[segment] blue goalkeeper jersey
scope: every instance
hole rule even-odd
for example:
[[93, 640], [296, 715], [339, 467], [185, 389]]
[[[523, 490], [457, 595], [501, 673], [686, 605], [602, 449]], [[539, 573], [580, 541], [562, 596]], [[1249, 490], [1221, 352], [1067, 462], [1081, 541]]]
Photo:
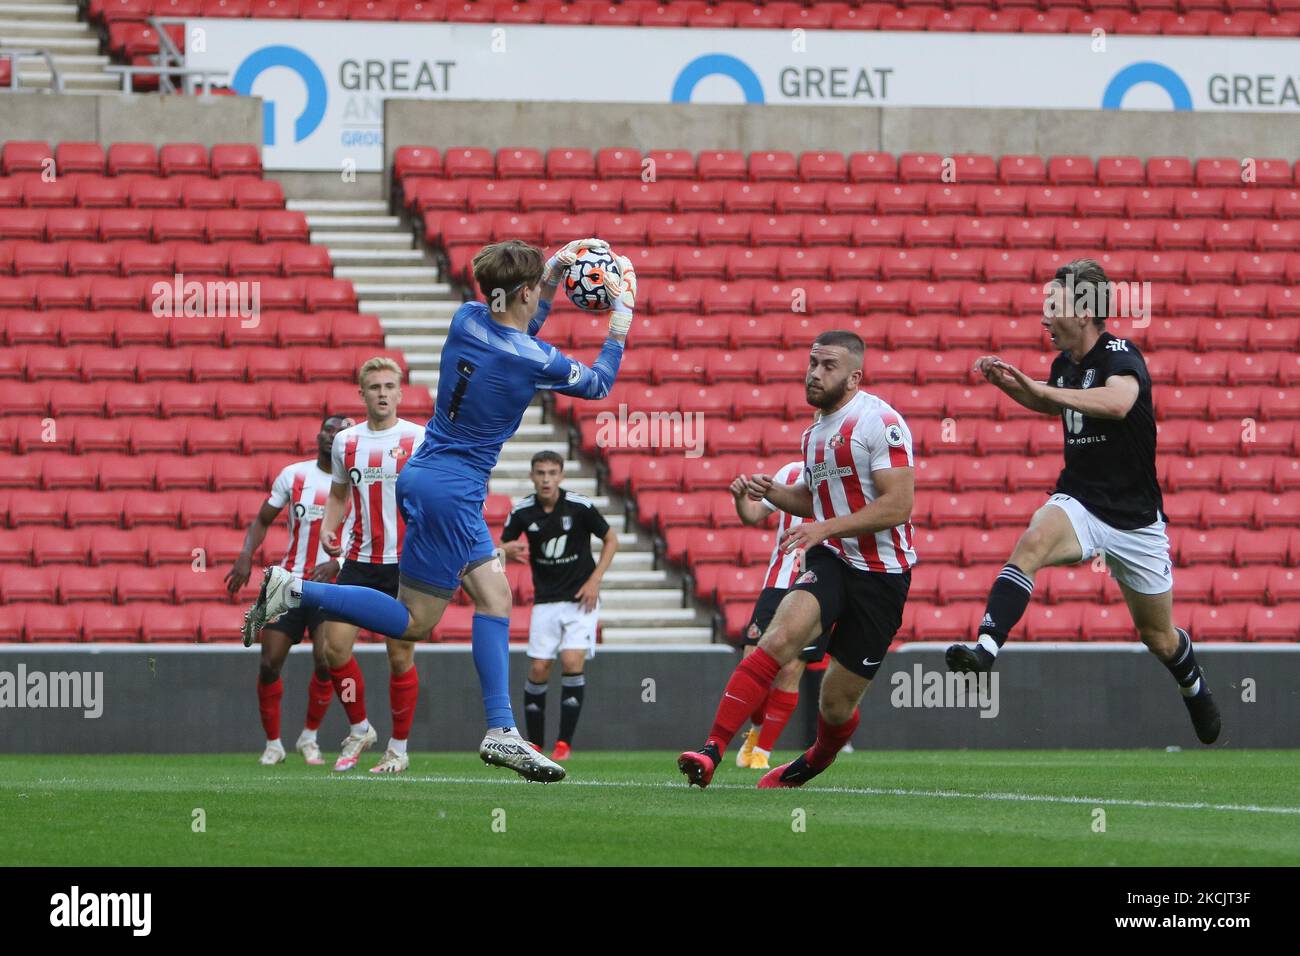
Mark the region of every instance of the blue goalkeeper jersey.
[[485, 304], [473, 300], [462, 305], [454, 315], [442, 352], [435, 410], [426, 427], [425, 439], [405, 467], [434, 471], [450, 497], [478, 502], [485, 499], [489, 477], [504, 443], [515, 434], [537, 390], [546, 389], [581, 398], [598, 399], [607, 396], [614, 383], [623, 353], [623, 345], [609, 337], [591, 368], [536, 337], [550, 310], [550, 303], [542, 303], [525, 333], [493, 321]]

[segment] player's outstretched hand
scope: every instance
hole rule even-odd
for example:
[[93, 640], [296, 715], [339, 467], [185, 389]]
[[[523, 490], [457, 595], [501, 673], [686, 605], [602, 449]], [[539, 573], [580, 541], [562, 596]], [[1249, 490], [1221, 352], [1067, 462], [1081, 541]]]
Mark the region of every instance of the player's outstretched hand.
[[235, 595], [242, 589], [249, 579], [251, 571], [251, 556], [240, 553], [235, 560], [231, 568], [226, 574], [224, 578], [227, 584], [228, 591], [231, 595]]
[[756, 474], [749, 477], [746, 491], [750, 498], [757, 501], [765, 499], [772, 488], [773, 482], [772, 476], [763, 474]]
[[1016, 367], [999, 359], [994, 359], [994, 374], [999, 374], [1004, 388], [1031, 396], [1037, 394], [1037, 386], [1040, 384]]
[[610, 332], [626, 335], [631, 326], [637, 289], [637, 279], [633, 264], [627, 256], [614, 256], [619, 268], [619, 274], [606, 273], [605, 286], [612, 305], [610, 316]]
[[321, 548], [332, 558], [336, 558], [340, 556], [341, 552], [341, 546], [339, 542], [337, 529], [336, 531], [323, 532], [320, 539]]
[[331, 582], [340, 570], [340, 563], [336, 560], [331, 560], [317, 565], [312, 568], [308, 576], [310, 581], [319, 582]]

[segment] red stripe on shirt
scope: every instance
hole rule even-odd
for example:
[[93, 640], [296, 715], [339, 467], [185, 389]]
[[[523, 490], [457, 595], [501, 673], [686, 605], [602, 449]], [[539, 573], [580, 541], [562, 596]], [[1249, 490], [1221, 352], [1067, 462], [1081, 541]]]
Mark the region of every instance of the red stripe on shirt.
[[[413, 452], [415, 434], [408, 434], [401, 439], [400, 444], [402, 455], [398, 460], [396, 469], [399, 474]], [[404, 538], [405, 526], [404, 519], [400, 508], [396, 508], [397, 548], [397, 553], [400, 559]]]
[[[371, 484], [369, 491], [369, 496], [371, 535], [371, 550], [370, 563], [383, 563], [385, 546], [384, 495], [384, 482], [382, 479]], [[369, 467], [382, 469], [385, 449], [372, 449], [369, 456]]]
[[291, 537], [286, 556], [283, 565], [287, 571], [293, 572], [295, 569], [301, 522], [296, 518], [295, 507], [302, 492], [305, 482], [305, 475], [301, 472], [295, 475], [289, 497]]
[[[849, 473], [843, 476], [841, 480], [850, 514], [857, 512], [866, 507], [867, 503], [853, 453], [852, 436], [859, 418], [855, 416], [846, 418], [838, 433], [844, 441], [835, 449], [835, 459], [837, 468], [847, 468]], [[880, 558], [874, 534], [864, 534], [849, 540], [856, 546], [871, 570], [884, 571], [885, 567]]]
[[[310, 564], [303, 570], [306, 571], [313, 567], [319, 552], [319, 543], [323, 519], [316, 519], [311, 521], [308, 539], [307, 560]], [[319, 506], [326, 505], [328, 497], [328, 490], [320, 487], [315, 494], [314, 505]]]
[[[358, 486], [354, 484], [352, 488], [352, 505], [353, 527], [352, 543], [346, 556], [346, 560], [357, 560], [362, 543], [364, 516], [362, 510], [360, 490]], [[352, 435], [346, 440], [344, 461], [345, 468], [350, 475], [355, 465], [357, 447], [359, 439], [358, 435]]]
[[[910, 467], [906, 445], [894, 446], [886, 442], [889, 451], [891, 467]], [[881, 419], [886, 429], [891, 425], [899, 426], [901, 434], [901, 423], [897, 415], [890, 413], [881, 413]]]
[[[834, 516], [834, 506], [830, 496], [829, 479], [825, 479], [818, 485], [817, 494], [822, 510], [822, 521]], [[814, 452], [814, 465], [824, 463], [825, 442], [819, 442]], [[843, 555], [844, 550], [840, 538], [828, 538], [824, 543], [833, 550]], [[807, 444], [807, 436], [804, 443]]]
[[[782, 539], [785, 532], [789, 529], [791, 516], [788, 512], [780, 511], [777, 532], [777, 544], [771, 557], [769, 571], [764, 584], [765, 588], [776, 587], [780, 571], [787, 556], [782, 549]], [[792, 485], [798, 482], [801, 472], [792, 469], [786, 479], [786, 485]]]

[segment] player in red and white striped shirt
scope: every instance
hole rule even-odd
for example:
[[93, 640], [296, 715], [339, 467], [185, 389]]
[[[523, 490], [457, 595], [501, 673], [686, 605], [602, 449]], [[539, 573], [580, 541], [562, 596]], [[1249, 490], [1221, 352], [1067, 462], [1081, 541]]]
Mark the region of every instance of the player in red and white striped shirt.
[[[748, 476], [739, 476], [730, 487], [739, 517], [744, 524], [752, 526], [763, 524], [774, 511], [778, 513], [777, 537], [763, 585], [744, 637], [743, 656], [748, 656], [757, 646], [787, 591], [802, 568], [803, 550], [786, 551], [781, 544], [788, 531], [803, 522], [803, 518], [778, 509], [766, 499], [755, 501], [747, 495]], [[822, 660], [829, 635], [823, 633], [800, 651], [798, 657], [782, 666], [768, 695], [752, 714], [752, 725], [736, 758], [737, 766], [767, 770], [771, 751], [798, 705], [800, 683], [807, 663]], [[793, 485], [801, 479], [804, 467], [802, 461], [792, 461], [777, 471], [773, 478], [774, 484]]]
[[[355, 424], [346, 416], [330, 416], [323, 420], [317, 436], [318, 457], [286, 466], [273, 483], [271, 493], [247, 531], [244, 546], [225, 578], [231, 595], [236, 594], [250, 578], [252, 556], [287, 505], [290, 542], [280, 565], [297, 576], [316, 581], [333, 581], [340, 565], [321, 548], [320, 531], [331, 483], [330, 448], [336, 432]], [[333, 694], [324, 648], [321, 614], [296, 608], [269, 624], [262, 634], [258, 689], [259, 711], [268, 742], [259, 763], [274, 766], [287, 758], [280, 736], [280, 707], [283, 694], [281, 671], [291, 646], [297, 644], [307, 632], [312, 640], [315, 669], [309, 687], [306, 724], [295, 746], [308, 764], [317, 765], [323, 763], [316, 734]]]
[[858, 723], [857, 705], [880, 666], [901, 621], [915, 558], [910, 522], [914, 485], [911, 437], [903, 418], [883, 400], [859, 390], [865, 353], [861, 337], [843, 330], [821, 333], [811, 347], [805, 384], [807, 399], [821, 414], [804, 435], [803, 476], [793, 484], [776, 484], [768, 474], [748, 478], [747, 496], [808, 519], [784, 532], [784, 551], [805, 550], [804, 569], [782, 600], [757, 649], [739, 664], [726, 688], [704, 748], [679, 755], [678, 766], [691, 783], [706, 787], [735, 733], [766, 695], [782, 666], [795, 658], [816, 634], [834, 630], [827, 645], [831, 658], [822, 683], [818, 735], [812, 747], [793, 762], [772, 770], [759, 781], [759, 787], [798, 787], [825, 770], [850, 738]]
[[[425, 427], [398, 418], [402, 376], [400, 367], [392, 359], [376, 357], [363, 364], [357, 375], [368, 420], [336, 433], [331, 449], [332, 481], [321, 532], [322, 545], [329, 554], [345, 558], [336, 584], [369, 587], [395, 598], [398, 591], [398, 565], [405, 526], [396, 504], [395, 484], [401, 470], [424, 438]], [[344, 772], [355, 767], [360, 754], [378, 739], [366, 716], [363, 679], [352, 650], [360, 628], [329, 612], [324, 612], [326, 653], [332, 680], [348, 712], [351, 729], [333, 769]], [[414, 642], [387, 639], [393, 731], [384, 756], [371, 773], [401, 772], [408, 768], [407, 743], [418, 695], [418, 674], [414, 665]], [[338, 534], [345, 515], [348, 522]]]

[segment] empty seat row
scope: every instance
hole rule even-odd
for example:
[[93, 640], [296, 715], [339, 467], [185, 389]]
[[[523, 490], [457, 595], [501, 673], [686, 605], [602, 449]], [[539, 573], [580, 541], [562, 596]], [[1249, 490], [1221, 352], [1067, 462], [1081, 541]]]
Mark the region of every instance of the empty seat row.
[[1253, 157], [1247, 164], [1241, 157], [1211, 157], [1196, 159], [1180, 156], [1153, 157], [1144, 161], [1135, 156], [1119, 157], [1004, 155], [913, 153], [807, 151], [797, 155], [788, 151], [704, 150], [696, 155], [687, 150], [641, 150], [626, 147], [550, 149], [544, 155], [537, 149], [510, 147], [493, 151], [485, 148], [402, 146], [394, 153], [393, 178], [408, 196], [414, 179], [441, 178], [662, 181], [667, 180], [733, 181], [874, 182], [1033, 185], [1118, 185], [1164, 187], [1239, 187], [1244, 184], [1285, 187], [1298, 183], [1295, 159]]
[[188, 278], [231, 277], [266, 277], [332, 276], [333, 266], [327, 247], [304, 243], [274, 241], [263, 243], [236, 241], [198, 242], [190, 240], [152, 243], [138, 240], [105, 242], [96, 240], [42, 242], [0, 239], [0, 275], [52, 274], [56, 275], [169, 276], [179, 273]]
[[[256, 347], [219, 348], [215, 347], [176, 348], [154, 347], [128, 348], [29, 346], [15, 351], [28, 381], [41, 381], [228, 382], [274, 382], [319, 384], [327, 381], [356, 382], [358, 368], [369, 358], [380, 356], [395, 360], [406, 374], [405, 356], [400, 351], [379, 349], [367, 346], [343, 348], [315, 346], [290, 348]], [[0, 364], [0, 376], [7, 368]]]
[[229, 209], [260, 210], [283, 209], [285, 205], [283, 190], [277, 181], [242, 176], [216, 179], [195, 175], [176, 176], [169, 178], [140, 174], [127, 174], [116, 177], [82, 173], [67, 173], [48, 180], [35, 173], [19, 173], [0, 178], [0, 208], [26, 207], [39, 208], [112, 208]]
[[599, 234], [614, 246], [851, 247], [885, 247], [881, 254], [926, 249], [960, 249], [1031, 250], [1044, 249], [1126, 251], [1297, 252], [1298, 223], [1263, 220], [1132, 220], [1076, 219], [1064, 216], [1025, 219], [1012, 217], [904, 216], [790, 214], [776, 217], [760, 214], [518, 214], [505, 212], [483, 215], [446, 212], [428, 217], [424, 237], [430, 245], [447, 251], [453, 279], [463, 280], [475, 250], [488, 242], [515, 239], [548, 246], [560, 245], [573, 235]]
[[[205, 601], [186, 604], [163, 604], [137, 603], [122, 605], [103, 603], [46, 604], [26, 603], [14, 605], [0, 619], [0, 642], [131, 642], [230, 643], [241, 640], [244, 608], [236, 603]], [[431, 637], [436, 641], [467, 641], [471, 638], [473, 607], [456, 604], [448, 607]], [[509, 633], [511, 642], [527, 641], [531, 616], [531, 604], [512, 608]], [[364, 642], [378, 642], [383, 638], [363, 630], [359, 639]]]
[[[21, 377], [21, 346], [57, 343], [62, 346], [169, 346], [173, 348], [224, 347], [230, 348], [269, 347], [292, 348], [328, 344], [335, 349], [359, 346], [383, 347], [384, 335], [377, 315], [327, 310], [317, 312], [267, 311], [255, 325], [241, 316], [211, 319], [185, 316], [158, 317], [149, 312], [112, 309], [96, 313], [73, 310], [32, 311], [0, 310], [0, 340], [14, 351], [0, 355], [0, 378]], [[214, 352], [200, 352], [198, 357], [219, 365], [242, 361], [235, 355], [227, 357], [223, 363]], [[198, 380], [227, 378], [228, 373], [200, 367]]]
[[259, 147], [252, 144], [218, 144], [208, 148], [200, 144], [173, 143], [157, 146], [147, 143], [114, 143], [106, 148], [93, 142], [66, 142], [53, 149], [47, 141], [11, 140], [0, 145], [0, 173], [7, 175], [26, 172], [61, 175], [77, 173], [118, 175], [137, 174], [170, 176], [175, 175], [248, 176], [261, 177], [262, 169]]
[[309, 242], [306, 216], [301, 212], [279, 209], [262, 210], [228, 209], [72, 208], [56, 209], [34, 208], [0, 208], [0, 240], [55, 241], [59, 240], [173, 242]]
[[[316, 441], [322, 417], [304, 415], [265, 421], [248, 418], [216, 419], [109, 418], [71, 415], [51, 422], [10, 417], [0, 419], [0, 453], [16, 453], [24, 463], [10, 461], [9, 468], [20, 474], [30, 469], [48, 470], [57, 482], [66, 468], [92, 467], [101, 488], [155, 488], [155, 471], [159, 458], [133, 471], [118, 462], [118, 455], [210, 456], [214, 454], [236, 453], [247, 456], [276, 455], [283, 465], [283, 456], [314, 457], [318, 451]], [[94, 459], [90, 466], [66, 463], [45, 465], [43, 458], [63, 459], [69, 454]], [[223, 470], [218, 475], [223, 482], [227, 475]]]
[[[0, 415], [34, 417], [76, 415], [225, 418], [236, 417], [293, 418], [332, 413], [365, 414], [358, 387], [342, 383], [302, 384], [253, 383], [83, 383], [47, 382], [25, 383], [0, 382]], [[403, 389], [402, 412], [412, 419], [431, 415], [434, 399], [424, 386], [410, 385]]]
[[1300, 216], [1300, 192], [1293, 186], [1277, 188], [1239, 183], [1231, 187], [1037, 186], [954, 183], [782, 183], [675, 180], [601, 180], [422, 179], [410, 179], [404, 198], [409, 210], [427, 218], [444, 211], [478, 213], [499, 211], [581, 213], [614, 212], [707, 213], [939, 215], [1000, 216], [1077, 216], [1085, 218], [1261, 218], [1294, 219]]
[[261, 310], [284, 312], [357, 310], [357, 299], [352, 281], [316, 276], [286, 278], [265, 276], [235, 279], [211, 275], [194, 279], [179, 274], [123, 277], [96, 275], [63, 276], [39, 274], [13, 277], [0, 276], [0, 310], [90, 310], [151, 311], [160, 316], [180, 315], [196, 323], [236, 316], [246, 328], [256, 328]]

